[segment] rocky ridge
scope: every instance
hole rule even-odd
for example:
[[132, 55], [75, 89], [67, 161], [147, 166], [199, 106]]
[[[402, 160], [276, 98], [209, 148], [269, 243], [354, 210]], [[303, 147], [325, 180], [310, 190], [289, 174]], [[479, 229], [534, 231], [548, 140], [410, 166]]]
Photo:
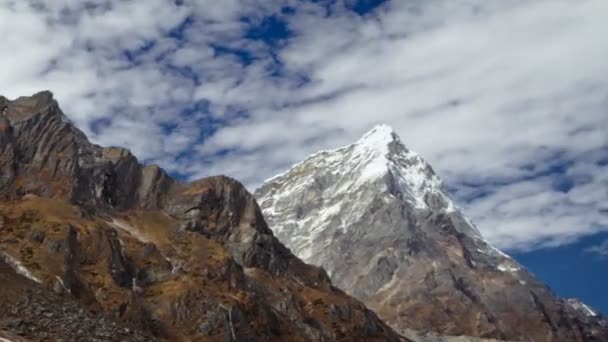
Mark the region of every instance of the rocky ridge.
[[[3, 261], [0, 274], [11, 279], [11, 292], [22, 286], [34, 288], [36, 302], [44, 295], [57, 303], [57, 309], [68, 304], [67, 313], [75, 305], [100, 322], [106, 319], [138, 335], [170, 340], [277, 341], [406, 341], [384, 324], [365, 306], [334, 287], [323, 269], [305, 264], [276, 239], [266, 223], [254, 197], [238, 182], [226, 177], [213, 177], [190, 183], [176, 182], [157, 166], [142, 166], [127, 149], [94, 145], [64, 115], [49, 91], [11, 101], [0, 96], [0, 105], [8, 105], [7, 116], [0, 124], [0, 251]], [[6, 312], [0, 313], [0, 332], [40, 340], [40, 328], [52, 339], [73, 338], [79, 333], [49, 322], [39, 325], [31, 323], [32, 318], [49, 313], [61, 323], [66, 316], [49, 308], [15, 317]], [[20, 303], [1, 298], [4, 304], [23, 309]], [[113, 337], [108, 340], [122, 340], [121, 334], [102, 329]], [[26, 328], [14, 323], [16, 318], [26, 321]]]
[[336, 285], [364, 302], [394, 328], [404, 333], [412, 329], [450, 335], [461, 335], [521, 341], [608, 341], [608, 323], [600, 315], [580, 304], [559, 298], [514, 260], [487, 242], [475, 227], [454, 204], [435, 172], [419, 155], [408, 149], [390, 127], [380, 124], [354, 144], [334, 150], [316, 153], [286, 172], [266, 181], [255, 193], [265, 216], [276, 236], [305, 261], [323, 267]]

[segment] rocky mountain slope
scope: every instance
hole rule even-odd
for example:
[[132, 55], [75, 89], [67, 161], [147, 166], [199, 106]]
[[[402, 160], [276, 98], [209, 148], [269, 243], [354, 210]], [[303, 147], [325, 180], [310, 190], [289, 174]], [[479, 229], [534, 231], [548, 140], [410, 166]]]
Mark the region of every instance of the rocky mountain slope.
[[397, 330], [414, 329], [452, 335], [462, 335], [523, 341], [608, 341], [608, 323], [596, 313], [577, 303], [558, 298], [543, 284], [514, 260], [489, 244], [470, 221], [456, 208], [433, 169], [417, 154], [407, 149], [389, 126], [378, 126], [353, 145], [315, 154], [286, 172], [265, 182], [255, 193], [270, 226], [276, 236], [304, 261], [323, 267], [336, 285], [364, 302]]
[[136, 341], [152, 341], [155, 337], [128, 327], [127, 325], [115, 322], [109, 317], [82, 310], [82, 306], [74, 299], [61, 296], [48, 290], [43, 286], [16, 273], [11, 264], [4, 260], [0, 260], [0, 283], [2, 287], [0, 294], [0, 300], [2, 307], [0, 314], [0, 341], [6, 340], [15, 342], [33, 340], [51, 340], [59, 336], [64, 336], [74, 340], [89, 340], [102, 341], [110, 339]]
[[365, 306], [334, 287], [323, 269], [305, 264], [279, 242], [268, 227], [254, 198], [237, 181], [224, 177], [213, 177], [187, 184], [174, 181], [158, 166], [142, 166], [127, 149], [96, 146], [66, 118], [49, 91], [11, 101], [0, 96], [0, 107], [8, 104], [7, 117], [0, 124], [0, 277], [4, 285], [0, 299], [0, 337], [13, 340], [24, 338], [38, 340], [77, 339], [85, 334], [88, 340], [149, 340], [153, 339], [231, 341], [392, 341], [405, 340], [384, 324]]

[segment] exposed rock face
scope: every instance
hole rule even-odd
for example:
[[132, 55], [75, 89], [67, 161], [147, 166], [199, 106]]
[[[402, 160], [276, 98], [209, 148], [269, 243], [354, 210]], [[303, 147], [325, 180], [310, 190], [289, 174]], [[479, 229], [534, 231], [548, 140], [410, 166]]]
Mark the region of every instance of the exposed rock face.
[[3, 134], [3, 150], [7, 151], [1, 162], [12, 162], [16, 170], [15, 185], [11, 189], [7, 189], [2, 193], [17, 198], [26, 193], [49, 197], [69, 198], [73, 203], [96, 209], [109, 208], [122, 210], [135, 207], [154, 209], [160, 208], [164, 196], [174, 182], [163, 170], [155, 166], [143, 167], [128, 150], [116, 147], [104, 148], [90, 143], [85, 135], [72, 124], [63, 113], [50, 92], [42, 92], [30, 97], [23, 97], [13, 101], [1, 100], [8, 104], [7, 113], [11, 134]]
[[431, 167], [419, 156], [405, 147], [390, 127], [380, 125], [351, 146], [315, 154], [283, 174], [269, 180], [255, 193], [270, 226], [280, 240], [305, 261], [325, 268], [335, 284], [364, 302], [397, 330], [414, 329], [452, 335], [462, 335], [523, 341], [608, 341], [608, 324], [598, 315], [587, 315], [582, 309], [557, 297], [514, 260], [490, 245], [454, 205]]
[[178, 186], [168, 201], [166, 207], [167, 212], [184, 222], [183, 229], [194, 231], [209, 237], [216, 237], [225, 242], [236, 261], [244, 267], [255, 267], [265, 269], [274, 275], [293, 277], [301, 282], [314, 286], [330, 284], [328, 277], [323, 269], [307, 265], [297, 258], [282, 244], [276, 239], [264, 220], [260, 209], [254, 198], [241, 184], [234, 180], [226, 177], [217, 177], [196, 182], [186, 187]]
[[[14, 183], [16, 161], [13, 140], [12, 128], [9, 121], [3, 114], [0, 114], [0, 189], [2, 193], [1, 196], [6, 196], [7, 193], [11, 193]], [[5, 98], [0, 97], [0, 108], [5, 108], [8, 102]]]
[[[41, 293], [52, 292], [53, 300], [79, 305], [91, 318], [114, 320], [143, 336], [147, 335], [174, 340], [273, 341], [374, 341], [405, 341], [363, 305], [332, 286], [326, 273], [320, 268], [304, 264], [279, 242], [268, 227], [254, 198], [237, 181], [224, 177], [212, 177], [189, 184], [175, 182], [161, 169], [155, 166], [142, 166], [127, 149], [95, 146], [66, 119], [49, 92], [8, 101], [8, 130], [0, 135], [0, 163], [2, 170], [0, 213], [0, 252], [13, 271], [28, 279], [19, 278], [14, 284], [27, 283]], [[11, 324], [2, 324], [0, 331], [35, 339], [43, 338], [31, 329], [22, 329]], [[72, 330], [49, 329], [50, 339], [73, 338]]]

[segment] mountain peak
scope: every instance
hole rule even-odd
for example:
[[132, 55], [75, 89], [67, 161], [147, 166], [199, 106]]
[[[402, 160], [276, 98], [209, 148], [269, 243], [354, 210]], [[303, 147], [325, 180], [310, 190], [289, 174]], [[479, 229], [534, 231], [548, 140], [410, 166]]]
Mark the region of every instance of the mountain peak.
[[[408, 149], [391, 126], [384, 124], [380, 124], [375, 126], [354, 143], [332, 150], [321, 151], [311, 155], [302, 162], [294, 165], [287, 171], [265, 181], [265, 184], [289, 182], [294, 187], [301, 186], [297, 183], [318, 182], [324, 183], [323, 187], [330, 184], [324, 184], [331, 182], [336, 195], [361, 189], [369, 188], [374, 183], [379, 190], [394, 192], [416, 207], [425, 207], [425, 195], [430, 192], [441, 193], [442, 183], [428, 164], [416, 153]], [[445, 204], [450, 201], [440, 201]], [[294, 177], [298, 175], [303, 177]]]
[[[0, 96], [0, 105], [8, 104], [7, 119], [0, 136], [0, 276], [3, 286], [0, 299], [0, 338], [2, 342], [5, 328], [11, 333], [16, 331], [32, 340], [56, 340], [75, 335], [64, 327], [72, 312], [90, 312], [93, 317], [110, 317], [125, 325], [123, 332], [139, 330], [163, 340], [249, 340], [284, 340], [296, 335], [302, 341], [367, 340], [400, 341], [400, 337], [360, 303], [332, 286], [325, 270], [303, 263], [272, 235], [254, 198], [240, 182], [227, 177], [210, 177], [189, 183], [176, 182], [159, 167], [141, 165], [126, 148], [94, 146], [78, 128], [68, 122], [49, 91], [11, 101]], [[93, 340], [108, 340], [113, 330], [101, 336], [89, 328]], [[55, 318], [38, 324], [39, 315]], [[120, 340], [144, 340], [131, 335]], [[66, 311], [64, 303], [71, 303], [74, 310]], [[17, 320], [19, 327], [3, 324]]]
[[13, 125], [28, 120], [32, 117], [41, 114], [48, 114], [59, 117], [64, 122], [70, 122], [69, 120], [61, 110], [52, 92], [47, 90], [43, 90], [30, 96], [22, 96], [12, 100], [10, 100], [3, 96], [0, 96], [0, 106], [7, 106], [7, 115]]
[[[303, 260], [324, 268], [334, 283], [367, 304], [397, 330], [412, 329], [451, 335], [467, 335], [514, 340], [539, 341], [560, 341], [607, 340], [608, 330], [597, 319], [593, 310], [572, 300], [566, 305], [514, 260], [491, 245], [453, 202], [438, 176], [422, 157], [405, 146], [390, 126], [378, 125], [353, 144], [334, 150], [320, 152], [312, 155], [286, 172], [266, 182], [255, 193], [268, 224], [278, 238]], [[589, 334], [589, 339], [576, 334], [579, 330]]]
[[354, 146], [368, 150], [374, 150], [380, 153], [382, 157], [389, 155], [391, 144], [397, 143], [402, 146], [402, 150], [408, 151], [403, 145], [399, 137], [395, 131], [391, 126], [384, 124], [380, 124], [375, 126], [369, 131], [364, 134], [359, 140], [350, 146]]
[[385, 143], [383, 142], [389, 143], [393, 141], [399, 140], [399, 138], [392, 127], [386, 124], [378, 124], [362, 136], [362, 138], [356, 143]]

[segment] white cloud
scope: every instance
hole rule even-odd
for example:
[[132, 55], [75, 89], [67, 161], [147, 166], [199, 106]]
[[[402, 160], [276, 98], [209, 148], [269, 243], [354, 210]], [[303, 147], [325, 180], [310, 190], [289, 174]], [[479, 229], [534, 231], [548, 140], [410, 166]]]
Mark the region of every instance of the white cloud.
[[[410, 13], [386, 7], [372, 19], [363, 19], [346, 13], [321, 20], [316, 16], [295, 17], [293, 26], [302, 32], [281, 54], [282, 60], [292, 71], [304, 71], [313, 81], [302, 89], [293, 90], [288, 84], [266, 84], [265, 92], [273, 94], [273, 98], [254, 101], [263, 108], [253, 111], [250, 119], [225, 128], [207, 141], [203, 150], [233, 149], [253, 152], [227, 156], [209, 171], [218, 173], [229, 165], [254, 163], [255, 168], [231, 169], [240, 178], [254, 184], [265, 177], [269, 162], [285, 167], [285, 154], [290, 162], [295, 162], [314, 150], [338, 146], [354, 139], [376, 122], [387, 122], [393, 125], [407, 143], [427, 158], [439, 173], [458, 189], [463, 180], [472, 180], [492, 193], [464, 205], [488, 238], [503, 248], [524, 249], [539, 245], [554, 246], [608, 228], [607, 216], [600, 209], [608, 198], [605, 167], [582, 158], [607, 145], [608, 115], [606, 111], [608, 84], [603, 75], [608, 74], [608, 64], [600, 57], [608, 51], [608, 45], [595, 39], [608, 31], [602, 15], [608, 6], [604, 1], [568, 2], [564, 1], [505, 2], [501, 7], [475, 11], [451, 12], [453, 6], [463, 9], [462, 2], [436, 2], [439, 6], [424, 8], [429, 18], [417, 17], [419, 23], [404, 25]], [[555, 175], [526, 180], [538, 169], [551, 162], [559, 151], [590, 179], [588, 184], [578, 184], [566, 194], [553, 188]], [[234, 101], [259, 94], [241, 86]], [[313, 102], [279, 109], [272, 108], [277, 97], [283, 104]], [[318, 139], [328, 132], [334, 132], [332, 138]], [[595, 199], [579, 204], [593, 193]], [[519, 187], [530, 193], [517, 195]]]
[[[0, 93], [11, 98], [49, 88], [54, 91], [68, 115], [98, 144], [127, 146], [142, 159], [158, 162], [167, 169], [196, 177], [218, 173], [233, 175], [251, 187], [319, 149], [333, 148], [352, 142], [377, 122], [391, 123], [408, 146], [422, 154], [454, 189], [457, 198], [487, 237], [499, 246], [516, 250], [567, 243], [581, 236], [608, 229], [606, 210], [608, 182], [606, 160], [608, 141], [608, 71], [605, 15], [608, 3], [602, 0], [537, 0], [533, 1], [429, 0], [387, 2], [362, 18], [337, 1], [329, 11], [315, 2], [292, 1], [186, 1], [181, 7], [170, 1], [125, 2], [60, 0], [36, 8], [37, 1], [0, 1], [0, 33], [4, 38], [0, 62], [5, 67], [0, 75]], [[254, 25], [272, 13], [284, 19], [293, 35], [277, 50], [259, 41], [244, 38], [249, 24], [239, 19], [247, 16]], [[558, 159], [571, 162], [561, 175], [540, 172]], [[555, 188], [561, 176], [576, 179], [567, 193]], [[111, 119], [106, 129], [92, 130], [91, 125], [100, 118]], [[180, 40], [168, 35], [169, 30], [179, 27], [188, 18]], [[280, 13], [286, 3], [295, 9], [296, 15]], [[167, 134], [166, 124], [175, 125]], [[130, 60], [123, 51], [132, 51]]]
[[584, 250], [589, 253], [595, 254], [601, 257], [608, 257], [608, 240], [604, 241], [598, 245], [587, 248], [587, 249]]

